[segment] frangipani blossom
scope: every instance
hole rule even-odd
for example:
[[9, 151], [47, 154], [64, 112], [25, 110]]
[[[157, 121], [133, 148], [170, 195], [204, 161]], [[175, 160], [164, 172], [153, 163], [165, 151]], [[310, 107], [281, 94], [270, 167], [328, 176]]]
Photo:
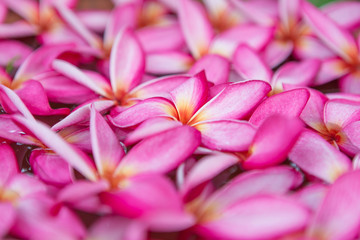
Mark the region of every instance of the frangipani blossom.
[[[0, 71], [1, 84], [15, 91], [29, 109], [34, 115], [66, 115], [69, 113], [69, 109], [65, 108], [56, 109], [52, 109], [49, 104], [46, 92], [46, 90], [40, 82], [35, 80], [38, 77], [51, 71], [51, 62], [62, 53], [71, 49], [71, 45], [53, 45], [40, 48], [28, 56], [18, 69], [13, 79], [3, 71]], [[6, 106], [2, 106], [6, 109]]]
[[[180, 218], [184, 225], [178, 226], [179, 222], [168, 222], [167, 228], [182, 228], [191, 223], [191, 219], [181, 213], [181, 204], [173, 187], [163, 174], [173, 169], [188, 157], [197, 147], [200, 141], [199, 133], [195, 129], [185, 126], [174, 129], [155, 136], [144, 141], [135, 146], [126, 156], [124, 151], [114, 134], [101, 115], [92, 106], [90, 129], [95, 164], [81, 151], [70, 145], [44, 125], [35, 121], [31, 121], [19, 116], [12, 117], [17, 123], [25, 127], [78, 171], [86, 178], [93, 182], [93, 186], [89, 184], [88, 190], [79, 191], [78, 184], [83, 185], [82, 181], [72, 184], [61, 193], [58, 200], [71, 203], [78, 203], [87, 198], [99, 194], [102, 202], [110, 206], [115, 212], [127, 217], [140, 218], [152, 228], [160, 229], [165, 220]], [[159, 201], [164, 191], [171, 200]], [[161, 214], [163, 218], [158, 217], [158, 221], [153, 220], [152, 214]], [[181, 154], [173, 155], [180, 145], [182, 150]], [[149, 191], [153, 192], [152, 198], [145, 194]], [[144, 189], [144, 192], [135, 190], [140, 188]], [[106, 138], [107, 143], [103, 142]]]
[[340, 84], [342, 91], [350, 93], [359, 93], [359, 74], [360, 58], [359, 47], [352, 34], [345, 29], [339, 26], [329, 18], [320, 12], [310, 4], [304, 2], [302, 5], [303, 13], [305, 18], [314, 31], [327, 46], [336, 53], [338, 57], [329, 58], [324, 61], [316, 83], [319, 84], [323, 84], [337, 78], [341, 77]]
[[243, 135], [243, 130], [247, 133], [252, 131], [252, 127], [245, 122], [237, 120], [244, 118], [265, 96], [270, 90], [269, 85], [262, 81], [251, 81], [240, 83], [229, 84], [213, 98], [208, 99], [208, 84], [203, 71], [188, 80], [170, 92], [171, 100], [164, 98], [157, 97], [144, 100], [124, 111], [118, 115], [110, 118], [114, 125], [124, 128], [134, 126], [140, 123], [145, 122], [129, 136], [127, 143], [133, 143], [143, 138], [182, 124], [189, 125], [199, 130], [202, 134], [202, 143], [207, 147], [214, 149], [232, 150], [244, 148], [244, 143], [237, 140]]
[[280, 67], [274, 74], [271, 69], [253, 49], [245, 45], [240, 45], [234, 53], [233, 64], [236, 72], [244, 79], [259, 79], [270, 83], [272, 87], [272, 93], [278, 93], [284, 91], [284, 85], [289, 85], [299, 87], [305, 87], [311, 85], [319, 70], [321, 63], [319, 60], [314, 59], [308, 60], [304, 60], [300, 62], [289, 62]]
[[[0, 230], [0, 236], [3, 237], [7, 234], [12, 234], [24, 238], [36, 239], [53, 236], [58, 238], [69, 239], [72, 237], [80, 237], [84, 235], [84, 231], [83, 227], [79, 222], [77, 218], [65, 208], [56, 216], [51, 216], [50, 211], [54, 202], [47, 193], [48, 190], [44, 184], [34, 177], [19, 173], [17, 161], [14, 153], [10, 146], [6, 144], [1, 144], [0, 147], [1, 156], [2, 156], [0, 163], [1, 167], [0, 182], [0, 207], [2, 210], [2, 214]], [[24, 231], [24, 229], [31, 227], [32, 231]], [[71, 226], [67, 225], [66, 222], [71, 222]]]
[[[250, 171], [239, 175], [217, 191], [211, 192], [209, 183], [202, 191], [197, 190], [198, 194], [194, 195], [194, 190], [208, 182], [223, 170], [232, 164], [237, 159], [230, 155], [225, 154], [215, 155], [203, 158], [197, 163], [192, 168], [186, 176], [180, 190], [186, 203], [186, 209], [195, 216], [197, 220], [196, 224], [191, 230], [201, 236], [208, 238], [243, 239], [275, 238], [283, 234], [302, 229], [307, 222], [308, 217], [308, 213], [306, 208], [282, 195], [286, 194], [289, 190], [301, 184], [302, 180], [301, 175], [293, 169], [289, 167], [276, 167], [263, 170]], [[269, 216], [271, 219], [274, 213], [277, 217], [277, 221], [270, 221], [266, 220]], [[262, 201], [268, 202], [267, 207], [262, 207]]]
[[[234, 4], [250, 18], [254, 21], [262, 25], [275, 27], [275, 37], [266, 47], [263, 53], [264, 60], [270, 67], [276, 67], [293, 53], [295, 57], [302, 59], [317, 58], [323, 59], [324, 58], [333, 56], [333, 53], [320, 41], [316, 38], [307, 25], [302, 22], [301, 13], [301, 7], [302, 0], [286, 1], [287, 0], [271, 1], [266, 5], [261, 1], [256, 1], [246, 2], [237, 0], [233, 0]], [[274, 3], [271, 9], [276, 8], [272, 11], [269, 11], [269, 3]], [[253, 14], [255, 10], [257, 14]]]

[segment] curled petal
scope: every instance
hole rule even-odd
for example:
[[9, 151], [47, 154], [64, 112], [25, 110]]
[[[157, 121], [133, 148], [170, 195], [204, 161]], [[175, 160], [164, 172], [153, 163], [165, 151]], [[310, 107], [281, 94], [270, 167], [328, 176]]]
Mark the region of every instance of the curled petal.
[[265, 120], [259, 128], [253, 140], [253, 142], [249, 149], [250, 156], [242, 162], [242, 166], [246, 169], [261, 168], [278, 164], [285, 160], [288, 154], [296, 142], [303, 129], [303, 123], [297, 118], [288, 118], [278, 115], [274, 115]]

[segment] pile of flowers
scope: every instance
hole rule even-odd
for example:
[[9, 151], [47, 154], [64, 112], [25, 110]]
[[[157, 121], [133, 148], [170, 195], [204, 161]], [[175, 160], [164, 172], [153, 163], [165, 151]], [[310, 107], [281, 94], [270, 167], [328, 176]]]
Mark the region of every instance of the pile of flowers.
[[0, 238], [72, 240], [81, 239], [133, 240], [152, 239], [306, 239], [313, 240], [358, 238], [360, 233], [360, 14], [360, 2], [337, 2], [318, 8], [304, 0], [127, 0], [114, 0], [112, 10], [77, 10], [77, 0], [1, 0], [0, 5], [0, 104]]

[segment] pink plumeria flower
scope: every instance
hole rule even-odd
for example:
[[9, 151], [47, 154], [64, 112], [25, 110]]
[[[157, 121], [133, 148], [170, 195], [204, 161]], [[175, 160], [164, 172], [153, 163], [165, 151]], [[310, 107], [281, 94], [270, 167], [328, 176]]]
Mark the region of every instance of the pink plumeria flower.
[[345, 29], [339, 26], [329, 18], [310, 4], [304, 2], [302, 5], [303, 13], [305, 18], [314, 31], [327, 46], [336, 53], [338, 57], [330, 58], [324, 61], [316, 83], [321, 84], [325, 83], [340, 77], [340, 86], [342, 91], [350, 93], [360, 93], [359, 89], [359, 74], [360, 58], [359, 47], [352, 34]]
[[311, 85], [319, 70], [321, 63], [319, 60], [311, 59], [313, 60], [306, 60], [299, 62], [289, 62], [280, 67], [274, 74], [271, 69], [258, 54], [251, 48], [245, 45], [240, 45], [234, 54], [233, 63], [235, 70], [243, 79], [259, 79], [270, 83], [272, 87], [272, 93], [275, 94], [284, 91], [284, 85], [290, 85], [300, 87], [305, 87]]
[[[0, 228], [0, 236], [10, 234], [24, 238], [35, 239], [37, 238], [54, 236], [60, 238], [67, 239], [84, 236], [84, 230], [82, 225], [74, 215], [65, 208], [56, 216], [51, 216], [50, 211], [54, 202], [48, 194], [48, 190], [46, 186], [34, 177], [20, 173], [15, 155], [10, 146], [6, 144], [0, 144], [0, 150], [2, 158], [0, 162], [2, 170], [0, 182], [0, 206], [3, 214], [2, 221]], [[29, 227], [33, 230], [28, 231]], [[58, 231], [60, 227], [62, 230]]]
[[[1, 77], [1, 84], [15, 91], [33, 114], [38, 115], [66, 115], [69, 113], [69, 109], [65, 108], [56, 109], [52, 109], [49, 104], [47, 95], [43, 85], [35, 79], [39, 78], [45, 78], [41, 75], [48, 74], [51, 70], [51, 62], [57, 57], [64, 52], [70, 50], [71, 45], [54, 45], [50, 46], [45, 46], [38, 49], [27, 57], [16, 72], [13, 80], [5, 71], [0, 71]], [[6, 106], [3, 106], [7, 111]]]
[[116, 116], [110, 118], [114, 125], [122, 128], [135, 126], [140, 123], [144, 122], [136, 130], [131, 133], [126, 141], [127, 144], [132, 144], [144, 138], [175, 127], [183, 124], [191, 126], [199, 130], [202, 134], [202, 143], [207, 147], [215, 149], [232, 149], [243, 148], [243, 143], [236, 142], [237, 138], [227, 136], [230, 135], [242, 134], [242, 131], [248, 132], [253, 129], [244, 121], [237, 120], [244, 118], [264, 97], [270, 90], [269, 85], [262, 81], [251, 81], [240, 83], [234, 83], [228, 85], [212, 98], [208, 100], [209, 88], [203, 71], [188, 80], [170, 92], [171, 100], [161, 97], [146, 99], [131, 107]]
[[[216, 36], [213, 28], [206, 15], [205, 9], [197, 2], [190, 0], [182, 0], [179, 4], [179, 9], [178, 11], [180, 24], [188, 47], [192, 55], [196, 60], [209, 53], [212, 53], [231, 58], [234, 51], [239, 44], [246, 44], [256, 49], [260, 49], [265, 46], [268, 41], [269, 41], [272, 34], [272, 29], [270, 28], [252, 25], [243, 25], [239, 24]], [[195, 21], [198, 24], [194, 24]]]
[[[31, 121], [19, 116], [13, 116], [15, 121], [25, 127], [72, 166], [91, 182], [80, 181], [70, 185], [59, 194], [59, 201], [74, 205], [78, 204], [81, 209], [90, 209], [94, 211], [97, 206], [85, 204], [88, 197], [92, 197], [99, 195], [102, 202], [111, 207], [113, 211], [127, 217], [139, 218], [153, 229], [182, 228], [192, 223], [192, 219], [182, 213], [182, 206], [172, 185], [162, 174], [166, 173], [175, 168], [191, 154], [198, 147], [200, 140], [199, 133], [194, 129], [186, 126], [162, 133], [140, 143], [126, 155], [115, 135], [101, 115], [92, 106], [90, 129], [95, 164], [82, 152], [67, 143], [59, 136], [44, 125], [35, 121]], [[172, 200], [164, 202], [163, 196], [164, 192]], [[181, 155], [177, 151], [180, 145], [182, 150]], [[165, 219], [172, 220], [163, 226]], [[149, 198], [148, 191], [153, 193], [152, 198]], [[143, 188], [144, 192], [137, 191], [138, 188]], [[157, 216], [157, 221], [154, 221], [154, 216]], [[179, 227], [179, 220], [183, 224]], [[177, 222], [174, 222], [177, 217]]]
[[[206, 238], [229, 239], [244, 239], [275, 238], [287, 233], [303, 229], [307, 222], [309, 216], [306, 208], [284, 196], [290, 189], [295, 188], [301, 184], [302, 180], [301, 174], [289, 167], [276, 167], [263, 170], [251, 171], [241, 174], [233, 179], [223, 187], [215, 191], [212, 191], [212, 184], [208, 184], [214, 177], [237, 161], [234, 156], [226, 154], [216, 154], [203, 158], [191, 168], [180, 185], [180, 191], [186, 204], [186, 210], [191, 213], [196, 217], [197, 221], [195, 226], [188, 230]], [[274, 214], [279, 215], [278, 222], [273, 222], [266, 219]], [[291, 212], [292, 217], [284, 216]], [[266, 207], [261, 205], [267, 201]], [[262, 214], [258, 214], [259, 209]], [[271, 212], [276, 210], [276, 214]]]
[[313, 34], [308, 26], [302, 22], [300, 7], [302, 0], [289, 1], [283, 0], [270, 2], [264, 5], [264, 1], [259, 1], [245, 2], [237, 0], [233, 0], [234, 4], [245, 13], [248, 17], [253, 19], [253, 21], [262, 25], [275, 27], [275, 34], [274, 38], [266, 47], [263, 53], [263, 59], [270, 67], [276, 67], [293, 53], [296, 57], [301, 59], [316, 58], [323, 58], [333, 56], [332, 52], [320, 41]]

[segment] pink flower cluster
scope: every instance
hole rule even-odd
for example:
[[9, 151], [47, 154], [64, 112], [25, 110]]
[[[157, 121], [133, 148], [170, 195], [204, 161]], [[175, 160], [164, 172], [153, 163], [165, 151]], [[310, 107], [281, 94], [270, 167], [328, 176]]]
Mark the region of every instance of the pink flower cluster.
[[1, 0], [0, 5], [0, 140], [0, 239], [61, 240], [102, 239], [113, 240], [178, 239], [220, 239], [224, 240], [263, 239], [343, 240], [360, 238], [360, 2], [337, 2], [318, 9], [305, 0], [113, 0], [113, 10], [76, 10], [77, 0]]

